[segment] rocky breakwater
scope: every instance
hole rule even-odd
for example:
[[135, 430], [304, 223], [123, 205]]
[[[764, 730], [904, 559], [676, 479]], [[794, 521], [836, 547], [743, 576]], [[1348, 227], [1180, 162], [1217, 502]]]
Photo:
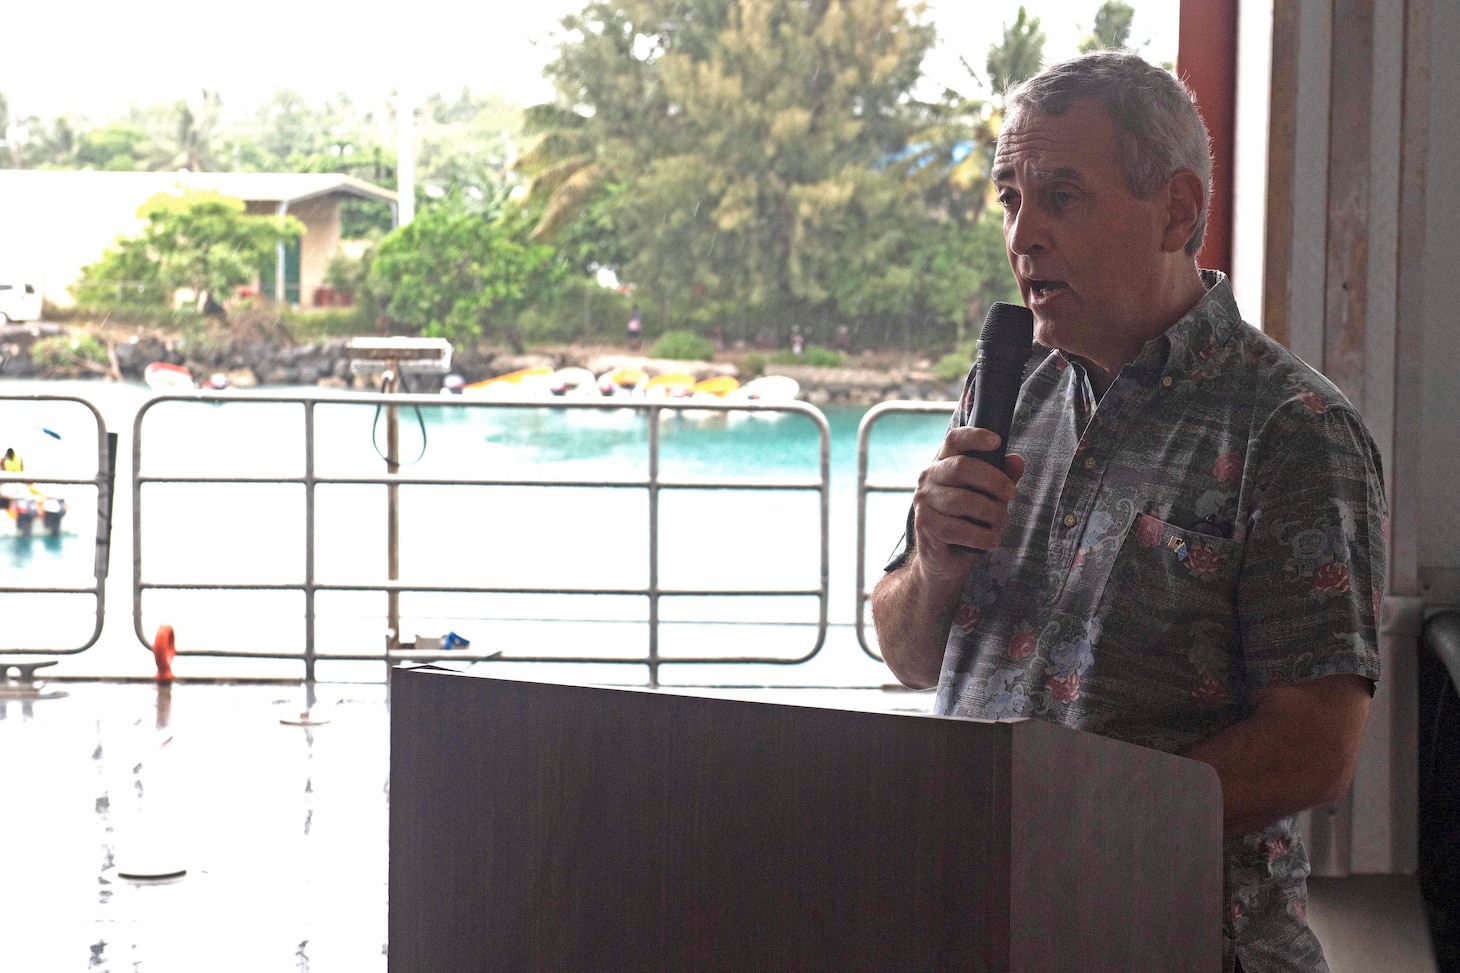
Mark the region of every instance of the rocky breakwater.
[[962, 393], [962, 380], [944, 381], [938, 379], [925, 367], [854, 367], [828, 368], [793, 365], [776, 365], [767, 370], [795, 379], [801, 386], [800, 399], [817, 406], [832, 404], [869, 405], [891, 400], [939, 401], [957, 399]]
[[[164, 333], [89, 333], [105, 344], [109, 365], [82, 361], [69, 366], [46, 365], [31, 354], [34, 342], [41, 337], [78, 334], [76, 329], [36, 325], [9, 328], [0, 347], [0, 378], [103, 378], [141, 382], [146, 365], [158, 360], [186, 367], [199, 379], [223, 372], [234, 387], [315, 385], [324, 387], [369, 389], [379, 378], [351, 375], [347, 337], [300, 343], [281, 328], [236, 327], [188, 337]], [[756, 376], [744, 373], [737, 362], [744, 356], [726, 355], [726, 360], [692, 361], [657, 359], [606, 346], [563, 346], [518, 353], [508, 349], [485, 345], [455, 350], [451, 369], [469, 384], [529, 367], [583, 367], [598, 375], [623, 367], [642, 369], [649, 377], [682, 371], [700, 380], [728, 374], [745, 382]], [[799, 382], [801, 399], [815, 405], [869, 405], [888, 400], [952, 400], [961, 393], [961, 381], [941, 381], [934, 377], [926, 364], [876, 362], [837, 368], [771, 364], [764, 373], [789, 376]], [[440, 389], [444, 375], [410, 375], [409, 384], [414, 392], [433, 393]]]

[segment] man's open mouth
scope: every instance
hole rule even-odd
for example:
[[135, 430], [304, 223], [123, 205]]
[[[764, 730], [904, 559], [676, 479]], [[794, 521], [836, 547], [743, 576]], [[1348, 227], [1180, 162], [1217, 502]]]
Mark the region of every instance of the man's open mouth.
[[1028, 282], [1033, 292], [1036, 296], [1043, 297], [1047, 296], [1051, 293], [1066, 286], [1065, 282], [1056, 280], [1042, 279], [1030, 279]]

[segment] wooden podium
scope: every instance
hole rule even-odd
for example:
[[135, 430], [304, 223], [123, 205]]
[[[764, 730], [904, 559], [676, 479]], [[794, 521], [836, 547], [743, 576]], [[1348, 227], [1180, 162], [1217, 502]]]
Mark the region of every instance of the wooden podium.
[[994, 723], [490, 678], [427, 668], [394, 669], [391, 690], [389, 958], [393, 973], [760, 971], [981, 971], [1219, 971], [1221, 960], [1221, 798], [1215, 773], [1204, 764], [1035, 721]]

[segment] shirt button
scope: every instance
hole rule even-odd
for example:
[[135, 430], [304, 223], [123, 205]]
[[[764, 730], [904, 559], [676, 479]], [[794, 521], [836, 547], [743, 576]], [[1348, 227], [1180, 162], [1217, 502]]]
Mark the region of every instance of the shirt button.
[[1097, 462], [1094, 457], [1089, 457], [1087, 456], [1084, 461], [1084, 466], [1086, 470], [1092, 471], [1097, 467]]
[[1071, 528], [1075, 526], [1077, 522], [1077, 517], [1073, 514], [1066, 514], [1063, 519], [1063, 523], [1066, 528]]
[[1172, 376], [1167, 375], [1162, 377], [1161, 384], [1164, 388], [1170, 388], [1173, 384], [1174, 380]]

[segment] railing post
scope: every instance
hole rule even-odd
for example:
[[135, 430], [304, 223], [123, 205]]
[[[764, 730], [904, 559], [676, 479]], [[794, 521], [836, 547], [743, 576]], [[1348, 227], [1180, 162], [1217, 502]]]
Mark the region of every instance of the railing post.
[[316, 639], [315, 588], [316, 584], [315, 493], [315, 468], [314, 455], [315, 429], [314, 402], [304, 401], [305, 434], [304, 438], [305, 456], [305, 586], [304, 593], [305, 615], [305, 679], [310, 688], [309, 706], [313, 706], [312, 689], [315, 679]]
[[[397, 652], [401, 647], [400, 626], [399, 591], [393, 584], [399, 581], [399, 484], [394, 481], [387, 483], [387, 577], [392, 586], [387, 593], [387, 654]], [[387, 476], [396, 477], [399, 472], [399, 436], [398, 407], [392, 402], [386, 405], [387, 432], [386, 461]], [[398, 389], [400, 362], [391, 361], [387, 363], [381, 390], [390, 395]]]
[[656, 405], [649, 408], [646, 413], [649, 425], [648, 430], [649, 568], [648, 590], [649, 606], [649, 631], [648, 664], [651, 688], [659, 688], [659, 647], [658, 643], [659, 625], [659, 485], [660, 408]]

